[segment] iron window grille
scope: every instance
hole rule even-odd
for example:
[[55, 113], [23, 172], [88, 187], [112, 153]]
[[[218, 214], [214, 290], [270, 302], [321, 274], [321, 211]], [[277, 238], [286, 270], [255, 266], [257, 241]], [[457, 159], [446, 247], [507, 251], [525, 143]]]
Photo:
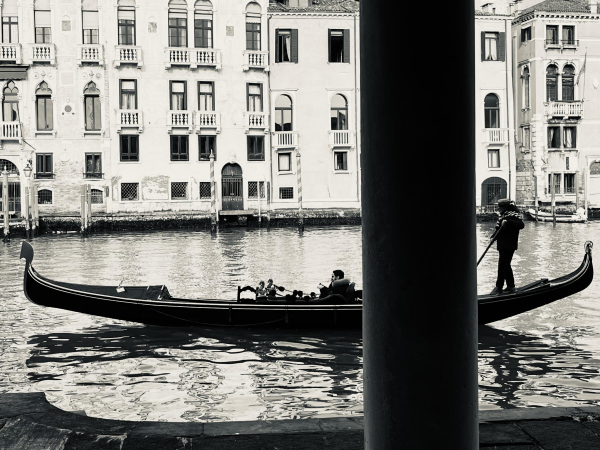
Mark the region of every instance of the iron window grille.
[[121, 135], [120, 138], [120, 161], [139, 161], [139, 136], [131, 135]]
[[211, 191], [211, 183], [209, 182], [200, 182], [199, 185], [199, 189], [200, 199], [210, 199], [212, 198]]
[[260, 181], [259, 184], [260, 198], [263, 199], [266, 197], [265, 192], [265, 187], [264, 182]]
[[258, 195], [257, 182], [248, 182], [248, 198], [258, 198]]
[[171, 185], [171, 199], [174, 200], [187, 200], [188, 197], [187, 192], [187, 187], [188, 183], [186, 182], [172, 182]]
[[217, 160], [216, 145], [216, 136], [199, 135], [199, 161], [205, 161], [210, 160], [210, 154], [212, 150], [215, 162]]
[[103, 195], [102, 190], [96, 189], [91, 189], [91, 203], [94, 204], [103, 204]]
[[46, 189], [42, 189], [38, 191], [38, 204], [52, 204], [53, 197], [52, 192], [51, 190]]
[[138, 201], [138, 191], [139, 183], [121, 183], [121, 201]]
[[247, 140], [248, 150], [248, 161], [265, 161], [264, 148], [264, 136], [248, 136]]
[[279, 198], [282, 199], [293, 199], [293, 187], [280, 187], [279, 190]]
[[188, 142], [188, 136], [171, 136], [171, 161], [189, 161]]

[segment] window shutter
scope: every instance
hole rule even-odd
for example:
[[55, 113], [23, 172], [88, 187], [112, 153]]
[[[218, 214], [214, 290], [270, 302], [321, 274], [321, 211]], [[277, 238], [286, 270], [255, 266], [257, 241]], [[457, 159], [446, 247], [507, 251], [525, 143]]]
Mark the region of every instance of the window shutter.
[[481, 60], [484, 61], [485, 61], [485, 32], [481, 32]]
[[577, 148], [577, 129], [578, 128], [574, 127], [572, 129], [572, 148]]
[[275, 61], [276, 63], [280, 62], [279, 59], [279, 29], [276, 29], [275, 32]]
[[247, 107], [246, 111], [249, 111], [249, 85], [250, 84], [246, 83], [246, 93], [247, 103]]
[[173, 97], [172, 92], [173, 94], [172, 86], [172, 82], [173, 81], [169, 80], [169, 96], [170, 106], [170, 110], [173, 110]]
[[137, 84], [137, 80], [133, 80], [134, 82], [135, 100], [135, 109], [138, 109], [138, 95]]
[[183, 105], [183, 110], [187, 110], [187, 81], [185, 81], [183, 82], [184, 86], [184, 90]]
[[328, 29], [328, 61], [331, 62], [331, 31], [332, 30]]
[[298, 29], [292, 29], [291, 32], [291, 61], [295, 63], [298, 63]]
[[498, 61], [505, 61], [505, 54], [506, 42], [505, 35], [504, 31], [499, 33], [498, 46], [498, 53], [497, 51], [498, 57]]
[[215, 111], [215, 95], [216, 97], [215, 90], [215, 83], [213, 82], [211, 82], [212, 100], [212, 110]]
[[260, 112], [263, 112], [263, 84], [261, 83], [259, 84], [260, 92]]
[[350, 63], [350, 30], [344, 28], [343, 33], [343, 62], [346, 63]]

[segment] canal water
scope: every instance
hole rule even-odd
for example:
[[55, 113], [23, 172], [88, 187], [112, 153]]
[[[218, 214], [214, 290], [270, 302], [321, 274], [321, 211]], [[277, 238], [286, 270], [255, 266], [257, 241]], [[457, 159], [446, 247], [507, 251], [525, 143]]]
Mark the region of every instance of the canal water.
[[[31, 305], [22, 292], [23, 260], [19, 260], [20, 239], [0, 246], [0, 393], [43, 391], [50, 402], [63, 410], [84, 411], [88, 416], [128, 420], [193, 421], [221, 421], [314, 418], [354, 415], [363, 413], [362, 382], [362, 341], [360, 331], [306, 331], [168, 328], [141, 325]], [[42, 236], [32, 241], [35, 251], [34, 267], [44, 276], [70, 282], [90, 284], [165, 284], [173, 296], [234, 299], [237, 287], [269, 279], [292, 290], [317, 291], [317, 284], [328, 282], [332, 269], [341, 269], [362, 288], [361, 226], [333, 227], [307, 227], [301, 235], [296, 228], [263, 229], [229, 228], [212, 235], [204, 230], [193, 230], [96, 234], [83, 239], [77, 234]], [[600, 277], [586, 291], [530, 312], [479, 329], [479, 393], [481, 410], [522, 407], [600, 405]], [[595, 240], [600, 250], [600, 221], [587, 224], [538, 224], [527, 222], [513, 264], [517, 285], [575, 270], [583, 258], [585, 240]], [[478, 269], [478, 293], [488, 293], [493, 287], [498, 253], [492, 247]], [[494, 223], [477, 224], [478, 255], [483, 253]], [[431, 348], [431, 358], [445, 348]]]

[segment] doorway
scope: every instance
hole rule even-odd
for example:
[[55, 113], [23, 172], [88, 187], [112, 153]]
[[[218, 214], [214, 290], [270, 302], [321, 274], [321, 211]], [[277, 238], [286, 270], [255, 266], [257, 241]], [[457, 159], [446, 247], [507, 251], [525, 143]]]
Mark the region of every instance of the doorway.
[[241, 167], [235, 163], [229, 163], [224, 166], [221, 173], [222, 181], [222, 210], [232, 211], [233, 210], [243, 210], [243, 188], [242, 184], [243, 180]]

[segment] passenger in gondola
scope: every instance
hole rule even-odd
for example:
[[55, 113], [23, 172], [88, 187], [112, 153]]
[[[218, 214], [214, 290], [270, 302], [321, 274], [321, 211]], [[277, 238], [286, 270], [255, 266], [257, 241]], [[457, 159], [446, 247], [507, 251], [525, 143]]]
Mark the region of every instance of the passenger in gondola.
[[[520, 216], [519, 211], [514, 201], [507, 199], [502, 199], [498, 201], [498, 212], [500, 215], [496, 225], [496, 230], [501, 230], [496, 234], [497, 248], [499, 254], [498, 269], [498, 274], [495, 288], [490, 295], [499, 295], [503, 293], [509, 293], [516, 292], [515, 282], [511, 264], [514, 253], [518, 247], [518, 243], [519, 231], [524, 228], [524, 224]], [[505, 281], [507, 287], [503, 290]]]
[[344, 272], [341, 270], [334, 270], [332, 274], [330, 286], [326, 287], [322, 284], [319, 284], [320, 294], [320, 299], [329, 295], [336, 294], [345, 295], [347, 290], [350, 283], [350, 280], [344, 277]]
[[266, 288], [265, 288], [268, 295], [271, 296], [275, 296], [277, 292], [277, 287], [273, 284], [273, 280], [272, 279], [268, 279], [268, 282]]
[[266, 297], [267, 295], [267, 290], [266, 290], [264, 281], [260, 281], [259, 285], [256, 289], [256, 297]]

